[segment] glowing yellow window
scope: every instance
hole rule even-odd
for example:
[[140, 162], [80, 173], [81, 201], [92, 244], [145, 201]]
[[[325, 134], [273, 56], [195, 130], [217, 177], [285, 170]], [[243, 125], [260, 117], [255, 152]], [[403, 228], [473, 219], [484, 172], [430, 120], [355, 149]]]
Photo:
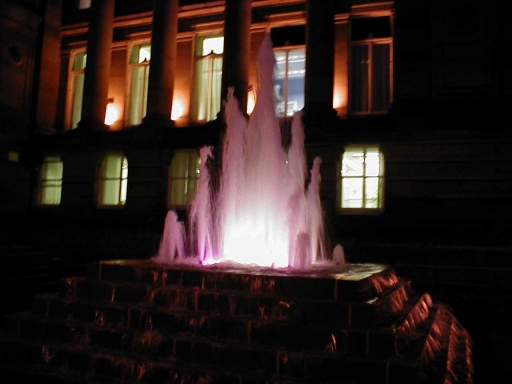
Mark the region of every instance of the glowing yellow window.
[[384, 184], [384, 157], [377, 146], [348, 146], [341, 157], [340, 199], [342, 210], [380, 210], [383, 208]]
[[199, 152], [196, 150], [177, 150], [170, 166], [169, 189], [169, 207], [187, 207], [191, 204], [198, 188], [199, 180], [199, 167], [200, 161]]
[[61, 201], [62, 183], [63, 167], [63, 163], [60, 156], [45, 156], [40, 170], [38, 204], [41, 205], [59, 205]]
[[125, 156], [121, 154], [108, 154], [104, 157], [100, 171], [99, 188], [99, 206], [122, 206], [126, 204], [128, 173], [128, 162]]

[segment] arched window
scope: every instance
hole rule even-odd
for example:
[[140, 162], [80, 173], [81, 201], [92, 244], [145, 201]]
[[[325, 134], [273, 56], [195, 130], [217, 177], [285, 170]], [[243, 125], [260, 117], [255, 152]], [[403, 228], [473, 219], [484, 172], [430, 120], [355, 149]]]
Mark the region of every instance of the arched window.
[[127, 195], [128, 169], [128, 162], [126, 157], [121, 153], [109, 153], [104, 156], [100, 169], [99, 176], [99, 197], [98, 202], [100, 207], [125, 206]]

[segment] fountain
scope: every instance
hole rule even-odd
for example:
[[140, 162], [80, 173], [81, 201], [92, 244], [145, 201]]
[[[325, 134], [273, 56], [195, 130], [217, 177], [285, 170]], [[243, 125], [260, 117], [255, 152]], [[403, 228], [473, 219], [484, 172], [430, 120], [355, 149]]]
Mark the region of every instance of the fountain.
[[[304, 147], [304, 132], [301, 112], [296, 113], [292, 120], [290, 145], [287, 149], [283, 148], [280, 125], [275, 111], [275, 98], [273, 82], [273, 72], [276, 63], [269, 34], [267, 34], [260, 48], [258, 57], [259, 77], [257, 100], [252, 114], [247, 120], [240, 110], [238, 101], [230, 87], [224, 108], [226, 131], [223, 141], [221, 178], [218, 193], [212, 191], [207, 164], [213, 157], [211, 147], [203, 147], [200, 151], [201, 162], [199, 187], [190, 209], [189, 240], [183, 240], [181, 232], [175, 230], [176, 223], [164, 227], [163, 237], [172, 239], [162, 243], [155, 261], [162, 262], [198, 262], [204, 265], [226, 263], [273, 268], [287, 268], [297, 270], [306, 270], [315, 266], [328, 264], [330, 259], [326, 251], [322, 209], [320, 198], [320, 156], [314, 159], [310, 180], [306, 188], [306, 159]], [[168, 241], [179, 244], [186, 241], [192, 254], [186, 260], [173, 254], [178, 250], [168, 247]], [[162, 252], [172, 252], [163, 257]], [[177, 215], [170, 211], [171, 216]]]
[[60, 291], [36, 295], [31, 310], [6, 316], [0, 338], [0, 376], [15, 376], [19, 382], [77, 384], [112, 382], [116, 383], [235, 384], [273, 383], [432, 384], [473, 383], [472, 348], [470, 336], [445, 305], [435, 303], [428, 293], [417, 292], [388, 265], [346, 263], [344, 248], [338, 243], [331, 255], [327, 254], [319, 190], [321, 157], [314, 158], [308, 184], [301, 113], [295, 114], [292, 123], [292, 141], [286, 151], [282, 147], [279, 127], [275, 114], [271, 79], [274, 61], [269, 34], [259, 51], [260, 79], [258, 98], [253, 114], [246, 120], [231, 89], [225, 104], [226, 131], [222, 151], [223, 158], [220, 182], [214, 192], [210, 185], [209, 163], [213, 158], [212, 146], [201, 147], [199, 188], [190, 209], [188, 230], [173, 210], [168, 211], [157, 255], [149, 259], [131, 260], [105, 260], [91, 264], [85, 276], [62, 279]]

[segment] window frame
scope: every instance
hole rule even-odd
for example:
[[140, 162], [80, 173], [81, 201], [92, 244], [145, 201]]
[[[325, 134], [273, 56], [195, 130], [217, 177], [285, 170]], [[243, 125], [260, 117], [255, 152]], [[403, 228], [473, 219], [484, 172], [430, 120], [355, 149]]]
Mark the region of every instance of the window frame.
[[[147, 112], [147, 99], [149, 80], [149, 73], [151, 60], [135, 63], [131, 59], [133, 54], [133, 50], [138, 47], [149, 46], [151, 50], [151, 42], [147, 40], [142, 40], [138, 41], [132, 41], [130, 44], [127, 57], [126, 86], [126, 98], [125, 119], [127, 127], [140, 125], [142, 122]], [[132, 108], [132, 87], [133, 71], [138, 68], [144, 68], [144, 90], [140, 107], [142, 111], [139, 111], [141, 117], [139, 122], [134, 122], [131, 120]]]
[[[282, 92], [284, 100], [283, 99], [284, 105], [283, 115], [281, 116], [277, 113], [278, 101], [276, 96], [276, 113], [280, 118], [292, 118], [294, 113], [300, 110], [304, 107], [305, 99], [305, 83], [306, 55], [306, 45], [284, 45], [286, 46], [277, 47], [273, 49], [275, 57], [277, 52], [285, 52], [286, 57], [285, 64], [284, 88]], [[291, 51], [296, 51], [298, 50], [302, 50], [304, 55], [304, 61], [303, 84], [303, 91], [302, 108], [297, 108], [295, 112], [291, 114], [288, 114], [288, 104], [294, 102], [289, 100], [289, 83], [290, 79], [289, 74], [289, 55]], [[277, 75], [278, 74], [274, 73], [274, 88], [277, 80]], [[276, 71], [278, 67], [276, 56]]]
[[[62, 202], [62, 190], [63, 182], [64, 166], [62, 156], [57, 154], [47, 154], [43, 156], [43, 158], [39, 170], [38, 175], [38, 179], [37, 196], [36, 205], [40, 207], [50, 208], [54, 208], [59, 207]], [[43, 202], [43, 191], [47, 188], [51, 188], [42, 184], [46, 182], [50, 182], [52, 181], [57, 182], [58, 195], [58, 203], [47, 203]], [[42, 178], [44, 177], [43, 173], [45, 168], [45, 164], [59, 164], [59, 168], [60, 178]], [[48, 160], [51, 158], [58, 159], [57, 161], [51, 160], [53, 161]]]
[[[337, 165], [337, 209], [338, 213], [350, 215], [377, 215], [384, 212], [385, 204], [385, 184], [386, 180], [385, 169], [385, 155], [380, 145], [373, 143], [359, 143], [355, 144], [347, 144], [341, 153]], [[343, 162], [345, 153], [349, 151], [363, 151], [365, 158], [369, 149], [377, 149], [379, 158], [379, 168], [378, 175], [366, 175], [366, 162], [363, 162], [362, 169], [362, 175], [346, 176], [343, 175]], [[362, 207], [343, 207], [343, 181], [346, 179], [357, 179], [362, 179]], [[377, 193], [377, 207], [365, 207], [366, 195], [366, 180], [370, 178], [378, 178]]]
[[[348, 91], [349, 103], [349, 114], [353, 116], [387, 114], [394, 99], [394, 39], [393, 16], [390, 12], [378, 12], [371, 16], [357, 15], [352, 15], [352, 20], [357, 19], [368, 19], [380, 17], [388, 17], [390, 24], [390, 36], [382, 37], [370, 37], [358, 40], [353, 40], [352, 35], [349, 40], [349, 87]], [[373, 93], [375, 82], [373, 78], [374, 67], [374, 47], [378, 45], [387, 45], [389, 50], [389, 71], [388, 84], [389, 100], [387, 101], [388, 107], [385, 109], [374, 109], [373, 104], [374, 100]], [[363, 86], [355, 80], [355, 70], [353, 62], [354, 51], [354, 47], [360, 47], [365, 45], [368, 49], [368, 57], [366, 61], [367, 65], [367, 73], [366, 102], [368, 106], [366, 110], [354, 110], [354, 103], [353, 94], [355, 85], [362, 90]]]
[[[176, 149], [170, 162], [168, 167], [167, 200], [167, 205], [168, 209], [173, 209], [182, 210], [189, 209], [191, 205], [196, 193], [199, 186], [199, 179], [200, 175], [199, 170], [200, 160], [201, 162], [199, 149], [194, 148], [192, 149]], [[196, 157], [195, 175], [198, 177], [190, 177], [188, 174], [183, 176], [175, 177], [173, 175], [173, 165], [175, 165], [176, 155], [181, 153], [185, 153], [189, 156], [187, 160], [191, 159], [194, 154]], [[190, 180], [195, 180], [195, 190], [190, 198], [188, 203], [186, 202], [182, 202], [179, 204], [173, 203], [173, 194], [172, 196], [173, 188], [173, 180], [184, 180], [187, 191], [190, 189]], [[189, 168], [187, 165], [186, 169], [188, 172]]]
[[[97, 175], [97, 207], [104, 209], [121, 209], [125, 207], [128, 199], [128, 168], [129, 170], [127, 156], [122, 152], [113, 151], [111, 152], [104, 153], [100, 160]], [[118, 180], [119, 184], [119, 190], [117, 199], [119, 203], [115, 204], [107, 204], [103, 203], [105, 192], [105, 182]], [[107, 159], [110, 156], [116, 156], [121, 158], [120, 174], [116, 177], [107, 177], [105, 168]], [[123, 174], [123, 162], [126, 162], [126, 175]], [[122, 199], [123, 195], [123, 189], [124, 191], [124, 200]]]
[[[224, 52], [220, 53], [210, 53], [203, 55], [199, 53], [200, 48], [206, 39], [224, 37], [223, 31], [206, 34], [197, 35], [194, 40], [193, 61], [193, 74], [192, 111], [191, 120], [195, 123], [206, 123], [215, 120], [221, 109], [222, 102], [221, 97], [222, 68]], [[207, 60], [210, 62], [211, 73], [209, 73], [212, 79], [216, 76], [215, 64], [215, 59], [220, 59], [220, 63], [216, 63], [220, 65], [220, 74], [218, 74], [219, 86], [217, 98], [217, 104], [214, 109], [212, 106], [214, 102], [212, 80], [204, 87], [209, 91], [206, 95], [206, 100], [198, 99], [201, 93], [198, 92], [199, 84], [199, 62]], [[204, 102], [205, 117], [201, 118], [199, 110]]]

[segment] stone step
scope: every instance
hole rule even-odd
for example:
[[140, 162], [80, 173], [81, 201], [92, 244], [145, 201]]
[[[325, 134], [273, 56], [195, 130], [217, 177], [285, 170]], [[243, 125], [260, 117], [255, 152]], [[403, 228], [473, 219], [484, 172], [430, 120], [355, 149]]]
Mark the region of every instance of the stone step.
[[[393, 378], [398, 377], [408, 383], [442, 383], [442, 381], [419, 381], [417, 365], [392, 364], [391, 359], [378, 359], [358, 358], [328, 351], [322, 352], [295, 352], [267, 349], [244, 348], [237, 344], [221, 343], [211, 343], [204, 340], [184, 337], [175, 341], [173, 358], [152, 358], [133, 352], [116, 352], [77, 345], [71, 346], [39, 342], [33, 339], [24, 339], [18, 338], [10, 340], [3, 338], [2, 343], [5, 351], [9, 351], [9, 355], [2, 360], [18, 365], [20, 360], [34, 363], [40, 374], [68, 373], [67, 377], [86, 378], [91, 382], [109, 379], [118, 382], [164, 382], [166, 381], [148, 381], [157, 378], [164, 380], [170, 379], [166, 374], [182, 372], [181, 376], [201, 372], [209, 377], [235, 378], [244, 382], [260, 383], [264, 382], [287, 383], [315, 382], [320, 383], [398, 383]], [[222, 383], [228, 381], [212, 381]]]
[[383, 265], [351, 265], [335, 270], [281, 272], [276, 270], [172, 265], [159, 265], [147, 260], [101, 262], [94, 264], [85, 276], [61, 279], [60, 291], [34, 296], [32, 310], [6, 315], [0, 339], [0, 373], [26, 366], [33, 383], [54, 379], [62, 382], [161, 383], [165, 382], [194, 383], [320, 383], [343, 382], [347, 384], [383, 383], [447, 384], [451, 377], [467, 379], [467, 384], [472, 384], [471, 350], [465, 330], [458, 324], [447, 306], [436, 305], [428, 293], [414, 292], [409, 281], [398, 278], [393, 269]]
[[387, 265], [377, 264], [351, 264], [351, 268], [332, 271], [332, 267], [321, 268], [304, 271], [290, 271], [267, 268], [258, 268], [244, 267], [232, 268], [214, 265], [206, 267], [193, 264], [178, 264], [158, 265], [149, 260], [115, 260], [113, 261], [101, 261], [91, 265], [87, 272], [87, 279], [114, 282], [135, 282], [157, 286], [167, 286], [196, 287], [205, 289], [226, 290], [238, 291], [248, 293], [268, 293], [290, 298], [349, 300], [356, 298], [371, 297], [380, 292], [387, 286], [397, 283], [398, 279], [393, 269]]
[[[400, 340], [409, 335], [395, 331], [403, 329], [408, 317], [406, 312], [388, 313], [375, 319], [373, 325], [347, 327], [342, 324], [330, 326], [302, 322], [300, 313], [295, 320], [279, 317], [268, 317], [240, 315], [209, 314], [184, 310], [172, 310], [155, 307], [128, 307], [118, 304], [101, 304], [75, 301], [71, 302], [63, 301], [57, 293], [36, 296], [34, 300], [34, 308], [32, 312], [23, 312], [5, 317], [4, 331], [23, 337], [35, 337], [66, 342], [84, 338], [84, 334], [91, 333], [98, 334], [106, 331], [120, 339], [125, 335], [139, 333], [149, 329], [157, 330], [162, 333], [174, 335], [185, 332], [216, 341], [224, 341], [283, 348], [290, 350], [320, 350], [331, 349], [357, 356], [376, 356], [387, 357], [397, 354], [396, 346]], [[422, 296], [412, 295], [406, 307], [413, 309], [421, 303]], [[415, 316], [415, 322], [425, 321], [419, 316]], [[408, 325], [408, 330], [418, 327], [418, 324]]]
[[[76, 301], [89, 303], [125, 305], [140, 307], [159, 307], [169, 309], [187, 310], [202, 313], [210, 313], [228, 315], [250, 315], [263, 318], [268, 316], [310, 323], [342, 326], [357, 325], [367, 325], [373, 322], [379, 313], [397, 313], [408, 298], [410, 290], [410, 282], [401, 280], [385, 289], [374, 297], [350, 301], [342, 300], [318, 300], [283, 297], [266, 293], [245, 293], [237, 291], [206, 289], [196, 287], [186, 288], [175, 286], [153, 287], [139, 283], [107, 282], [82, 278], [68, 278], [61, 281], [61, 293], [48, 296], [36, 296], [35, 301], [42, 301], [33, 309], [42, 310], [58, 308]], [[59, 311], [55, 315], [61, 315]]]

